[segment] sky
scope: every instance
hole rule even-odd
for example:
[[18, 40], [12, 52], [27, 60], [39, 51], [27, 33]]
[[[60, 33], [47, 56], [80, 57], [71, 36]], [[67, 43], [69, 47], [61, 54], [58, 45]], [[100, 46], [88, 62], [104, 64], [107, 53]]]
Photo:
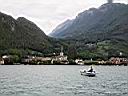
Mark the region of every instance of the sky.
[[[0, 11], [9, 15], [13, 16], [15, 19], [19, 17], [24, 17], [30, 20], [35, 23], [39, 27], [47, 34], [49, 34], [55, 27], [63, 22], [68, 19], [72, 19], [76, 17], [74, 16], [77, 16], [77, 14], [92, 7], [96, 7], [96, 8], [103, 4], [107, 2], [107, 0], [0, 0]], [[114, 0], [114, 2], [123, 3], [127, 3], [128, 5], [128, 0]]]

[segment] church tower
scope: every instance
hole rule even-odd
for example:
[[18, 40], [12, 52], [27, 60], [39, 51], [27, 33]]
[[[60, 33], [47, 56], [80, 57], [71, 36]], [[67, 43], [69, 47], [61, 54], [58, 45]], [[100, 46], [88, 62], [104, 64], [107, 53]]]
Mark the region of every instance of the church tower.
[[63, 50], [63, 46], [61, 46], [61, 49], [60, 56], [64, 56]]

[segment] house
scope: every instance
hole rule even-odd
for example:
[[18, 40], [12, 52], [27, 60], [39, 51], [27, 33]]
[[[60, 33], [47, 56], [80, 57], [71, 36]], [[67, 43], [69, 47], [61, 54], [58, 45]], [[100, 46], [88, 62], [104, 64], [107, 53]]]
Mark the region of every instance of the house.
[[126, 58], [113, 57], [112, 57], [108, 60], [113, 64], [128, 64], [128, 59]]
[[66, 65], [68, 62], [68, 58], [67, 60], [68, 57], [61, 52], [60, 55], [56, 56], [55, 55], [52, 59], [52, 62], [51, 63], [55, 62], [53, 61], [61, 63], [65, 62]]
[[46, 63], [50, 61], [50, 63], [52, 59], [50, 58], [52, 57], [42, 57], [32, 56], [28, 56], [22, 59], [22, 63], [27, 64], [39, 64], [42, 63], [40, 64]]
[[64, 56], [63, 49], [63, 47], [61, 47], [61, 50], [60, 55], [52, 57], [52, 59], [51, 63], [53, 64], [54, 62], [62, 64], [68, 64], [69, 62], [68, 63], [68, 58], [65, 54]]
[[0, 57], [0, 65], [4, 64], [4, 60]]
[[83, 65], [84, 63], [85, 62], [81, 59], [76, 59], [75, 62], [76, 64]]
[[21, 59], [21, 63], [29, 64], [31, 61], [32, 63], [32, 61], [34, 57], [35, 56], [27, 56]]
[[3, 61], [4, 59], [4, 64], [13, 64], [12, 56], [10, 55], [6, 55], [2, 56]]

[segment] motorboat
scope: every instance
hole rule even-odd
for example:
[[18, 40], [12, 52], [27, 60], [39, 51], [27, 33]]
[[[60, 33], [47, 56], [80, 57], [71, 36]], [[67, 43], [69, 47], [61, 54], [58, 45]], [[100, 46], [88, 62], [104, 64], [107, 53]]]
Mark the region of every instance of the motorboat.
[[77, 59], [75, 60], [76, 64], [80, 65], [84, 65], [84, 61], [81, 59]]
[[81, 75], [92, 77], [96, 76], [96, 72], [94, 70], [92, 71], [88, 70], [90, 71], [86, 71], [84, 68], [84, 70], [80, 70]]

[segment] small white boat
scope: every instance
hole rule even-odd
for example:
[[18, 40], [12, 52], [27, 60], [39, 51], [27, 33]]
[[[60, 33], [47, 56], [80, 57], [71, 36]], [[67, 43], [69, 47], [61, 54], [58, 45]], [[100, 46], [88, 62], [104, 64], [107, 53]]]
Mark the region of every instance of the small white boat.
[[80, 71], [81, 75], [92, 77], [96, 76], [96, 72], [94, 71], [90, 72], [85, 70], [82, 70]]
[[81, 59], [76, 59], [75, 62], [79, 65], [84, 65], [84, 61]]

